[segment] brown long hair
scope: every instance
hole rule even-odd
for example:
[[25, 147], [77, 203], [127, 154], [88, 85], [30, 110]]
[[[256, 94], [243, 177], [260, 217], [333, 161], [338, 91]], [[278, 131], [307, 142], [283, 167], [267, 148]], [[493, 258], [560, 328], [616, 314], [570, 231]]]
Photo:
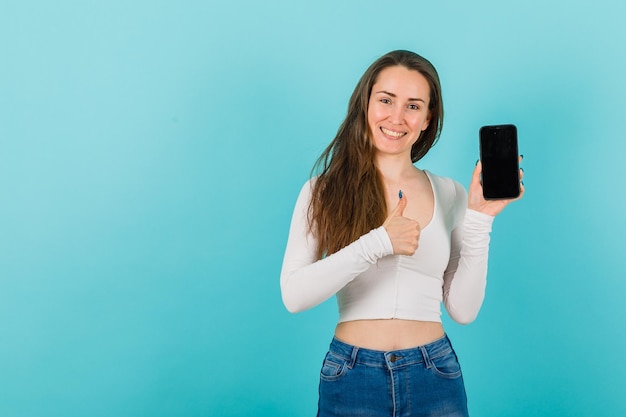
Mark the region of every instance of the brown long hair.
[[356, 240], [362, 235], [383, 224], [387, 216], [383, 185], [379, 172], [374, 163], [374, 148], [371, 142], [367, 116], [370, 94], [380, 72], [390, 66], [400, 66], [417, 71], [425, 77], [430, 86], [430, 98], [429, 102], [430, 122], [411, 149], [411, 158], [414, 163], [424, 156], [435, 143], [441, 131], [443, 122], [443, 107], [439, 77], [433, 65], [426, 59], [410, 51], [398, 50], [387, 53], [375, 61], [362, 76], [350, 98], [347, 115], [334, 138], [315, 163], [313, 171], [319, 173], [312, 190], [312, 197], [308, 213], [311, 230], [318, 239], [317, 258], [320, 259], [337, 251]]

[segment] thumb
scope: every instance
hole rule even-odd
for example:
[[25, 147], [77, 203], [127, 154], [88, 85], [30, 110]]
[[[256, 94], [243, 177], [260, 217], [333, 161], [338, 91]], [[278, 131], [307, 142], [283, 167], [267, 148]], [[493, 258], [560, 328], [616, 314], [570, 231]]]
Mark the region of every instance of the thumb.
[[400, 189], [399, 196], [399, 201], [396, 207], [392, 212], [389, 217], [393, 217], [397, 216], [399, 217], [403, 216], [404, 209], [405, 209], [407, 204], [407, 200], [406, 195], [403, 194], [401, 190]]
[[478, 160], [473, 172], [471, 181], [472, 185], [481, 184], [482, 166], [482, 162]]

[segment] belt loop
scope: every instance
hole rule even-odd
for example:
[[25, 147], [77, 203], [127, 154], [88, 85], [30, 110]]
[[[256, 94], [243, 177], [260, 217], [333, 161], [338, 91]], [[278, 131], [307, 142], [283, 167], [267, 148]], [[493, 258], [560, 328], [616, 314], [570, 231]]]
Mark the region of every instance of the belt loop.
[[427, 369], [430, 369], [433, 365], [426, 348], [424, 346], [420, 346], [419, 348], [421, 351], [425, 364]]
[[357, 354], [359, 349], [357, 346], [353, 346], [350, 361], [348, 364], [348, 366], [351, 370], [353, 368], [355, 363], [356, 363]]

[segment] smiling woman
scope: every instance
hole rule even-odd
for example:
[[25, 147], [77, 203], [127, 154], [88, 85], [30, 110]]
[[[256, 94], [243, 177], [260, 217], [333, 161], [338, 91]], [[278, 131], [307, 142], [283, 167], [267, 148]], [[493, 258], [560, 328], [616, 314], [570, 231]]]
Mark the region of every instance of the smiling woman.
[[430, 120], [429, 103], [429, 92], [430, 88], [427, 79], [419, 73], [401, 66], [394, 66], [381, 71], [371, 93], [368, 111], [368, 124], [373, 145], [379, 153], [389, 153], [393, 154], [404, 153], [410, 150], [417, 141], [422, 132], [427, 128]]
[[320, 174], [304, 185], [295, 207], [281, 274], [281, 287], [284, 304], [291, 313], [309, 309], [336, 294], [339, 308], [339, 322], [321, 370], [318, 416], [387, 415], [468, 415], [467, 401], [459, 362], [442, 326], [440, 303], [444, 304], [451, 317], [459, 323], [469, 323], [476, 317], [484, 299], [490, 231], [493, 219], [510, 201], [491, 202], [483, 200], [479, 164], [474, 171], [468, 197], [460, 183], [420, 169], [413, 165], [431, 149], [441, 130], [443, 114], [440, 85], [436, 70], [428, 60], [410, 51], [393, 51], [373, 63], [360, 80], [351, 97], [347, 116], [334, 139], [319, 159]]

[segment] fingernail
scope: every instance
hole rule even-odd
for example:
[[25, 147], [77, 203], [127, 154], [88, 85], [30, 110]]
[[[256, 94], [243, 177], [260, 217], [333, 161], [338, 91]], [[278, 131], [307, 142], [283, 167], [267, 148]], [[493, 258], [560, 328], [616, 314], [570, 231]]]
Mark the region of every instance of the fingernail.
[[402, 190], [400, 190], [399, 193], [399, 198], [402, 199], [403, 195]]
[[523, 159], [524, 157], [523, 153], [522, 155], [519, 156]]
[[475, 164], [476, 167], [478, 164], [479, 160], [478, 158]]

